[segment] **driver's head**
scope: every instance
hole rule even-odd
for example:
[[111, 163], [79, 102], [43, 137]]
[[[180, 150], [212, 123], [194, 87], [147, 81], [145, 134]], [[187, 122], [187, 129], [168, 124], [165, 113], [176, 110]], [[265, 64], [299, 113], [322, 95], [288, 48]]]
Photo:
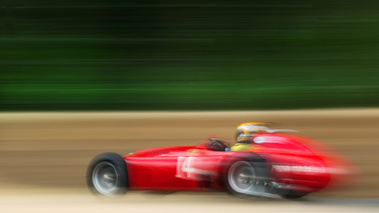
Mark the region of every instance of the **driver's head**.
[[265, 132], [270, 128], [266, 127], [271, 124], [268, 123], [262, 122], [247, 122], [249, 123], [244, 123], [239, 125], [236, 130], [235, 139], [236, 143], [237, 142], [243, 139], [241, 138], [249, 135], [251, 136], [256, 133], [263, 132]]
[[247, 135], [241, 134], [237, 137], [235, 145], [231, 147], [231, 150], [234, 151], [241, 151], [248, 150], [250, 148], [252, 140], [252, 135]]
[[250, 144], [252, 139], [252, 135], [249, 135], [241, 134], [237, 137], [236, 142], [237, 143]]

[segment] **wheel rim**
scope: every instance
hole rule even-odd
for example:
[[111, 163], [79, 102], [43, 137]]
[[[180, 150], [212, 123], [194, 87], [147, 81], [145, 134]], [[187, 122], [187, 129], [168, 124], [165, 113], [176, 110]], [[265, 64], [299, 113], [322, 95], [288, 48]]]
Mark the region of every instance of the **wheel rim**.
[[231, 188], [235, 191], [241, 193], [250, 194], [250, 192], [254, 191], [254, 189], [256, 185], [256, 177], [255, 172], [253, 167], [249, 162], [243, 161], [239, 161], [235, 163], [234, 163], [231, 167], [228, 174], [228, 180]]
[[92, 181], [95, 188], [101, 194], [109, 196], [117, 193], [118, 187], [117, 188], [118, 177], [116, 169], [110, 162], [100, 162], [100, 163], [96, 165], [93, 171], [92, 176]]

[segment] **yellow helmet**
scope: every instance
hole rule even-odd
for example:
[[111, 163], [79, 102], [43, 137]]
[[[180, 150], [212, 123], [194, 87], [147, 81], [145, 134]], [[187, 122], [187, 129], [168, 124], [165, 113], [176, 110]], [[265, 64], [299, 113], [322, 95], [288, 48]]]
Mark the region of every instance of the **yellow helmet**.
[[236, 130], [235, 138], [236, 142], [242, 141], [244, 137], [249, 136], [251, 137], [254, 133], [261, 132], [265, 132], [270, 129], [267, 126], [271, 125], [269, 124], [271, 123], [261, 122], [246, 122], [248, 123], [243, 123], [238, 126]]

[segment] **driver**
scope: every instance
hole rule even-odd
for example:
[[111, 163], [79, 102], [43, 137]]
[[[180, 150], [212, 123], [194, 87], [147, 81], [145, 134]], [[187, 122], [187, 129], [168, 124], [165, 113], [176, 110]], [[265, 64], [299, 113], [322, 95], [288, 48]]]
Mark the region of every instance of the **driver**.
[[247, 150], [249, 149], [251, 145], [252, 135], [242, 135], [241, 133], [237, 139], [236, 144], [229, 149], [232, 151], [242, 151]]
[[246, 151], [252, 148], [251, 146], [252, 140], [253, 137], [255, 133], [264, 132], [265, 132], [270, 129], [266, 126], [270, 125], [269, 123], [261, 122], [247, 122], [249, 123], [244, 123], [238, 126], [236, 130], [236, 142], [234, 146], [230, 147], [230, 145], [226, 142], [220, 139], [213, 137], [208, 138], [208, 140], [206, 144], [207, 149], [215, 151]]
[[238, 126], [236, 130], [235, 136], [235, 140], [238, 141], [239, 139], [237, 138], [241, 135], [251, 135], [255, 133], [268, 131], [270, 129], [266, 126], [272, 125], [270, 123], [262, 122], [246, 122], [248, 123], [243, 123]]
[[235, 137], [236, 142], [234, 146], [232, 146], [230, 150], [233, 151], [243, 151], [247, 150], [251, 147], [252, 139], [255, 133], [264, 132], [265, 132], [270, 129], [266, 126], [270, 125], [269, 123], [261, 122], [247, 122], [249, 123], [244, 123], [238, 126], [236, 130], [236, 139]]

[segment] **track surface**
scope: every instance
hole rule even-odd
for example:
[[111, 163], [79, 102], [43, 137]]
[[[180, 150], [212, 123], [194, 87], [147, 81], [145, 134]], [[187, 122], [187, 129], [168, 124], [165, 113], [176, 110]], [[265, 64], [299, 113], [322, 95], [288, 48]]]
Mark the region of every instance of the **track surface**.
[[[314, 212], [318, 211], [357, 212], [358, 210], [366, 212], [379, 212], [379, 164], [379, 109], [346, 110], [267, 111], [245, 112], [156, 112], [62, 113], [0, 113], [0, 204], [6, 212], [70, 212], [89, 211], [93, 212], [122, 211], [151, 212], [153, 206], [155, 212], [174, 212], [215, 211], [219, 212], [242, 211], [273, 211], [288, 212], [307, 211]], [[100, 153], [109, 151], [125, 154], [144, 148], [163, 146], [197, 144], [211, 133], [227, 140], [232, 140], [234, 129], [238, 124], [247, 121], [268, 121], [274, 123], [274, 128], [294, 129], [300, 131], [299, 134], [321, 140], [333, 146], [343, 154], [355, 162], [362, 173], [351, 187], [333, 192], [320, 192], [300, 201], [289, 201], [252, 198], [235, 198], [222, 193], [183, 193], [163, 194], [140, 192], [132, 192], [124, 197], [116, 199], [97, 199], [86, 191], [84, 179], [86, 168], [92, 157]]]
[[79, 193], [71, 194], [59, 193], [59, 191], [54, 191], [54, 193], [41, 193], [0, 196], [1, 212], [5, 212], [10, 213], [15, 212], [42, 213], [79, 212], [89, 212], [93, 213], [116, 212], [163, 212], [167, 213], [190, 212], [229, 212], [289, 212], [293, 213], [300, 212], [318, 213], [323, 212], [352, 212], [350, 213], [362, 212], [377, 213], [379, 209], [379, 199], [355, 199], [349, 198], [339, 199], [335, 198], [331, 199], [312, 197], [305, 198], [297, 201], [279, 200], [271, 200], [255, 198], [243, 198], [233, 197], [220, 193], [194, 193], [192, 194], [180, 193], [165, 195], [161, 195], [145, 193], [138, 193], [134, 192], [117, 199], [102, 199], [86, 194]]

